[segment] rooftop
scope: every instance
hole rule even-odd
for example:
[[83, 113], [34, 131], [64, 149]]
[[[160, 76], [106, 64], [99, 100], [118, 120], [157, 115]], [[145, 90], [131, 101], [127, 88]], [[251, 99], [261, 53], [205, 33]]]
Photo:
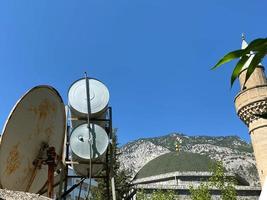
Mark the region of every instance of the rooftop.
[[169, 173], [172, 172], [190, 172], [188, 171], [197, 172], [209, 172], [210, 170], [210, 166], [214, 163], [211, 159], [204, 155], [197, 154], [188, 152], [172, 152], [165, 154], [158, 157], [154, 159], [147, 163], [144, 167], [140, 169], [135, 178], [136, 179], [144, 178], [146, 177]]

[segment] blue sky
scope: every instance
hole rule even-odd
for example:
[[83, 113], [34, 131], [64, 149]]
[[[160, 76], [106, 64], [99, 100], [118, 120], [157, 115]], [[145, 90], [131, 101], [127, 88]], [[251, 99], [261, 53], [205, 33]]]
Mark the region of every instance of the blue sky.
[[216, 71], [210, 71], [210, 67], [223, 55], [228, 51], [240, 48], [241, 42], [241, 33], [245, 31], [248, 41], [258, 37], [266, 37], [267, 27], [266, 1], [231, 0], [205, 0], [201, 1], [193, 0], [182, 1], [174, 0], [88, 0], [73, 1], [65, 0], [52, 1], [20, 0], [1, 0], [0, 5], [0, 62], [1, 72], [0, 85], [1, 89], [0, 102], [0, 126], [2, 127], [12, 107], [20, 96], [33, 86], [47, 84], [54, 86], [60, 93], [63, 98], [67, 103], [67, 91], [71, 83], [82, 76], [86, 70], [90, 75], [103, 81], [109, 88], [111, 96], [111, 104], [113, 108], [114, 126], [118, 128], [119, 143], [123, 144], [137, 138], [163, 135], [172, 132], [179, 132], [191, 135], [237, 135], [249, 142], [248, 130], [236, 115], [233, 100], [239, 88], [237, 83], [231, 91], [229, 81], [234, 62]]

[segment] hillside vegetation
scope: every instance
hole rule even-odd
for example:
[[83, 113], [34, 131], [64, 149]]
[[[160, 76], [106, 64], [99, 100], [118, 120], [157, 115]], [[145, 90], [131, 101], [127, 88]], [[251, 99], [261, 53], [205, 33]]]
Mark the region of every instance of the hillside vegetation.
[[151, 138], [142, 138], [129, 143], [120, 148], [121, 154], [119, 158], [122, 164], [121, 168], [129, 169], [133, 172], [132, 176], [134, 177], [139, 170], [146, 164], [153, 159], [164, 154], [175, 151], [175, 145], [177, 140], [181, 140], [180, 151], [187, 152], [195, 153], [206, 156], [213, 160], [222, 161], [224, 166], [228, 171], [236, 173], [247, 180], [252, 186], [258, 186], [259, 182], [252, 146], [248, 143], [235, 136], [222, 136], [218, 137], [206, 136], [188, 136], [184, 134], [176, 133], [172, 133], [164, 136]]

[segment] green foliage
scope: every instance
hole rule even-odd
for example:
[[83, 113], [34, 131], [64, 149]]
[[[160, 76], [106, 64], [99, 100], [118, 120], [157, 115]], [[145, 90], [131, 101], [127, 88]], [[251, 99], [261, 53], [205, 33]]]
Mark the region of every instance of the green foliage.
[[[167, 135], [158, 137], [150, 138], [144, 138], [140, 140], [149, 141], [155, 144], [155, 145], [159, 145], [169, 149], [171, 151], [175, 151], [175, 144], [177, 136], [181, 138], [182, 139], [182, 143], [180, 147], [180, 149], [186, 148], [189, 147], [189, 149], [192, 145], [201, 144], [210, 144], [224, 147], [228, 147], [232, 149], [235, 149], [239, 151], [252, 153], [253, 151], [252, 146], [244, 141], [240, 140], [241, 139], [237, 136], [223, 136], [219, 137], [205, 136], [199, 136], [195, 137], [193, 136], [187, 137], [187, 136], [180, 133], [172, 133]], [[241, 145], [235, 145], [235, 142], [237, 142]]]
[[169, 190], [164, 192], [163, 190], [155, 190], [157, 191], [153, 191], [151, 200], [175, 200], [175, 196], [173, 191]]
[[211, 68], [214, 69], [215, 69], [220, 66], [228, 62], [232, 61], [232, 60], [237, 58], [242, 57], [242, 56], [245, 51], [243, 50], [236, 50], [228, 53], [221, 59], [219, 61], [214, 67]]
[[211, 185], [220, 189], [224, 187], [227, 177], [226, 177], [224, 172], [224, 168], [221, 162], [217, 162], [213, 167], [212, 165], [212, 177], [210, 179]]
[[149, 198], [147, 194], [145, 194], [144, 190], [142, 190], [137, 192], [137, 200], [178, 200], [173, 191], [169, 190], [165, 191], [161, 190], [154, 190], [150, 196], [149, 194]]
[[104, 188], [105, 186], [101, 184], [99, 184], [97, 189], [97, 187], [93, 187], [92, 189], [93, 199], [96, 200], [102, 200], [102, 199], [104, 195], [104, 194], [99, 188]]
[[143, 189], [140, 191], [138, 191], [136, 196], [137, 198], [137, 200], [147, 200], [146, 194], [145, 193]]
[[191, 185], [190, 190], [192, 200], [209, 200], [211, 199], [210, 188], [214, 187], [219, 189], [221, 193], [221, 199], [224, 200], [235, 200], [237, 199], [237, 195], [236, 190], [234, 186], [236, 183], [234, 179], [226, 176], [224, 166], [223, 168], [222, 162], [218, 162], [213, 166], [212, 167], [212, 177], [210, 178], [208, 183], [201, 183], [199, 187], [194, 189]]
[[195, 189], [192, 187], [194, 186], [190, 186], [191, 199], [194, 200], [211, 200], [211, 195], [209, 191], [209, 188], [207, 184], [201, 183], [199, 187]]
[[249, 58], [248, 56], [243, 56], [238, 62], [232, 73], [231, 78], [231, 87], [236, 79], [236, 76], [237, 78], [239, 74], [242, 69], [242, 68]]
[[[119, 170], [120, 164], [118, 157], [119, 154], [118, 149], [117, 135], [116, 134], [117, 130], [114, 130], [113, 133], [114, 135], [112, 143], [111, 150], [113, 157], [112, 162], [110, 159], [111, 164], [113, 168], [113, 174], [115, 179], [116, 197], [118, 199], [122, 199], [124, 194], [128, 193], [129, 192], [131, 188], [130, 183], [130, 172], [126, 170]], [[106, 180], [102, 179], [97, 179], [98, 185], [99, 186], [92, 189], [93, 198], [95, 200], [101, 200], [108, 199], [108, 195], [111, 196], [111, 187], [109, 188], [110, 194], [107, 193], [106, 182]], [[102, 175], [106, 175], [104, 171]]]
[[234, 186], [236, 183], [236, 182], [233, 178], [225, 176], [225, 170], [222, 164], [222, 162], [218, 162], [214, 165], [216, 166], [213, 166], [212, 171], [213, 174], [211, 178], [210, 177], [211, 186], [213, 186], [217, 188], [221, 191], [221, 196], [222, 200], [235, 200], [237, 199], [237, 195], [236, 190]]
[[235, 200], [237, 199], [236, 195], [237, 196], [236, 190], [234, 186], [236, 183], [234, 179], [226, 176], [225, 174], [225, 170], [222, 164], [222, 162], [218, 162], [214, 165], [216, 166], [213, 166], [212, 171], [213, 174], [211, 178], [210, 177], [211, 186], [218, 188], [221, 192], [221, 196], [222, 200]]
[[222, 196], [222, 200], [237, 200], [237, 195], [235, 187], [232, 185], [230, 185], [228, 184], [223, 187], [221, 191], [222, 193], [221, 198]]
[[245, 49], [237, 50], [231, 52], [227, 54], [221, 59], [217, 62], [217, 64], [211, 69], [215, 69], [222, 65], [235, 59], [240, 58], [239, 62], [236, 65], [232, 73], [231, 80], [231, 87], [241, 71], [244, 65], [249, 58], [253, 58], [252, 59], [248, 67], [246, 74], [244, 86], [247, 81], [255, 69], [267, 53], [267, 38], [260, 38], [252, 41]]

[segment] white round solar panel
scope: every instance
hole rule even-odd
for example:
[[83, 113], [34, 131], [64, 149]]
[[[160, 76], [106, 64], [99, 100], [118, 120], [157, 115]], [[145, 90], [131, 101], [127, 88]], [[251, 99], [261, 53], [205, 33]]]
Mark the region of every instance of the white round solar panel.
[[[107, 149], [109, 143], [109, 139], [107, 134], [105, 130], [103, 128], [96, 124], [90, 124], [90, 132], [87, 123], [84, 123], [73, 129], [70, 139], [70, 145], [72, 153], [72, 161], [74, 161], [89, 162], [90, 158], [91, 160], [98, 159], [99, 161], [104, 158], [103, 157]], [[89, 165], [87, 164], [82, 164], [78, 165], [73, 165], [74, 170], [77, 174], [87, 176], [88, 174]], [[94, 165], [92, 174], [94, 175], [99, 172], [102, 168], [102, 166], [100, 165]]]
[[[25, 188], [29, 187], [29, 192], [36, 193], [46, 184], [48, 169], [47, 165], [42, 165], [40, 170], [38, 167], [35, 175], [33, 162], [39, 154], [42, 143], [46, 143], [51, 147], [55, 147], [56, 154], [62, 156], [65, 129], [66, 125], [66, 119], [63, 101], [57, 91], [53, 88], [49, 86], [37, 86], [26, 93], [17, 103], [11, 112], [4, 127], [0, 149], [0, 174], [1, 184], [3, 188], [14, 190], [23, 191], [28, 190]], [[33, 181], [30, 180], [32, 176], [34, 177]]]
[[[98, 125], [90, 123], [90, 132], [86, 122], [83, 124], [77, 127], [72, 131], [70, 139], [70, 146], [73, 154], [74, 154], [80, 158], [83, 159], [87, 160], [91, 159], [95, 159], [103, 155], [105, 152], [108, 146], [109, 140], [108, 136], [106, 132], [103, 128]], [[91, 143], [93, 145], [90, 145], [90, 141]]]
[[[87, 105], [86, 87], [86, 83], [85, 79], [80, 79], [72, 84], [69, 90], [68, 95], [69, 102], [71, 109], [72, 117], [73, 115], [78, 116], [86, 116], [88, 112]], [[95, 79], [90, 78], [89, 81], [90, 95], [91, 115], [93, 116], [97, 116], [105, 111], [108, 105], [109, 99], [109, 92], [106, 86], [101, 82]]]

